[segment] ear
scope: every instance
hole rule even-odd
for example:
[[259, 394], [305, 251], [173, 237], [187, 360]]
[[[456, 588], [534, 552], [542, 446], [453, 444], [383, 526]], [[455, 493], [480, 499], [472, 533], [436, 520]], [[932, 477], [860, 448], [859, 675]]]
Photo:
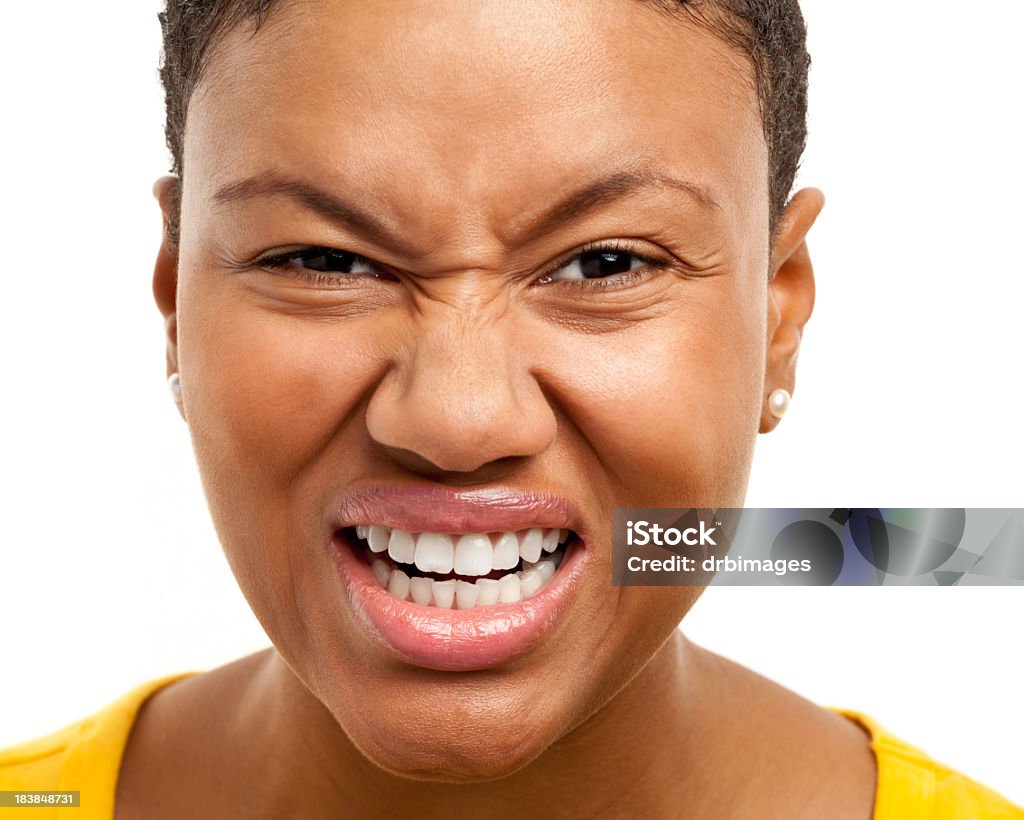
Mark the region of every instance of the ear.
[[768, 398], [775, 390], [784, 389], [794, 393], [797, 357], [804, 327], [813, 310], [815, 291], [813, 268], [805, 238], [824, 206], [824, 195], [817, 189], [804, 189], [794, 196], [783, 217], [773, 244], [768, 306], [766, 366], [760, 432], [767, 433], [774, 429], [780, 421], [769, 413]]
[[[177, 218], [178, 199], [180, 182], [177, 177], [168, 176], [160, 179], [154, 184], [153, 192], [160, 206], [163, 217], [163, 226], [162, 237], [154, 269], [153, 284], [153, 292], [157, 306], [164, 318], [166, 338], [166, 363], [168, 376], [178, 372], [176, 299], [178, 264], [178, 255], [177, 248], [169, 228]], [[183, 405], [178, 397], [176, 404], [184, 419]]]

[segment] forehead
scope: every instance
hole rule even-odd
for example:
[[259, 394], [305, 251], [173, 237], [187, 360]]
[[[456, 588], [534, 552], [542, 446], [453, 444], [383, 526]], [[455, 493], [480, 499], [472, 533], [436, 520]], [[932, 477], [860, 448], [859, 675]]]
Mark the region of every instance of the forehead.
[[756, 205], [767, 214], [767, 156], [749, 63], [714, 35], [643, 0], [348, 0], [293, 0], [279, 7], [255, 35], [248, 26], [231, 32], [219, 43], [191, 103], [185, 141], [186, 188], [215, 190], [246, 177], [271, 172], [305, 177], [370, 197], [388, 217], [429, 228], [421, 206], [429, 200], [440, 223], [514, 223], [533, 200], [572, 185], [575, 180], [640, 166], [680, 176], [707, 191], [727, 213]]

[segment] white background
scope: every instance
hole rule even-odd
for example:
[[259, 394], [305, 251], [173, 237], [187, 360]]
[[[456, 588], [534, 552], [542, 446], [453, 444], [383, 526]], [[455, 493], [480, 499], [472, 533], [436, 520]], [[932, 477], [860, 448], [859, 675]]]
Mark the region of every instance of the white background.
[[[149, 184], [167, 168], [156, 66], [159, 44], [156, 0], [85, 2], [6, 3], [0, 12], [0, 80], [2, 84], [0, 286], [0, 621], [4, 643], [0, 687], [0, 747], [42, 733], [90, 713], [137, 683], [175, 671], [210, 668], [268, 644], [227, 569], [205, 510], [186, 430], [165, 392], [162, 323], [150, 297], [150, 274], [161, 226]], [[1024, 506], [1021, 354], [1024, 349], [1024, 270], [1019, 247], [1024, 181], [1020, 113], [1022, 5], [1008, 3], [907, 0], [875, 6], [804, 0], [813, 57], [811, 141], [800, 182], [824, 188], [830, 203], [812, 238], [819, 286], [817, 311], [807, 331], [795, 404], [779, 431], [761, 440], [748, 498], [751, 506]], [[690, 636], [821, 703], [860, 709], [936, 757], [1024, 803], [1023, 589], [866, 589], [712, 589], [684, 623]]]

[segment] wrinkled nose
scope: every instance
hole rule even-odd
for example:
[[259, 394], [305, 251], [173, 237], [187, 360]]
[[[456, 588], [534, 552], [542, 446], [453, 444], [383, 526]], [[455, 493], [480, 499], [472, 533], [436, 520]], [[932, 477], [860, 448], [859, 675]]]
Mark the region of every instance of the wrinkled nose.
[[465, 479], [491, 480], [527, 458], [544, 452], [556, 438], [556, 416], [529, 367], [527, 352], [497, 323], [468, 323], [457, 318], [429, 329], [419, 327], [414, 341], [377, 387], [366, 410], [369, 435], [392, 458], [414, 472]]

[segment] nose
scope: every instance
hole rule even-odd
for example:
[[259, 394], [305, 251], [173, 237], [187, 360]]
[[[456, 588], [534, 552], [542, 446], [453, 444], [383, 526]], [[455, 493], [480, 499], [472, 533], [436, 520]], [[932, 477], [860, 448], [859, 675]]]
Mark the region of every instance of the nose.
[[396, 461], [414, 472], [489, 481], [520, 463], [523, 459], [544, 452], [555, 439], [557, 423], [555, 413], [530, 370], [527, 352], [503, 322], [472, 321], [455, 315], [428, 328], [420, 325], [404, 356], [395, 362], [373, 393], [367, 408], [366, 422], [370, 437]]

